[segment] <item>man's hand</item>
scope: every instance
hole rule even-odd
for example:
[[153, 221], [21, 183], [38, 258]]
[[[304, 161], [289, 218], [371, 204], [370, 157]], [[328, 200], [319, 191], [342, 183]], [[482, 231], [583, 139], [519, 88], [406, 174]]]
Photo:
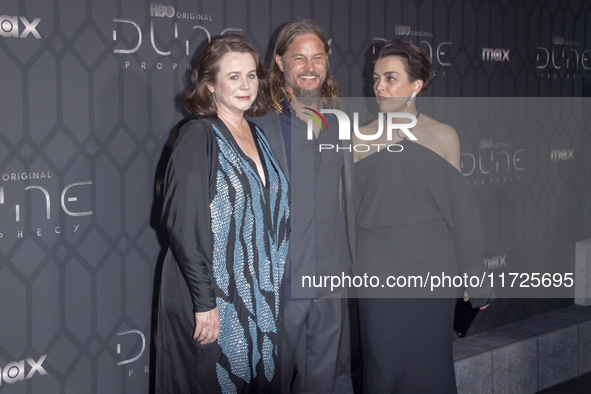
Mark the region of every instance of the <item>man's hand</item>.
[[218, 338], [220, 331], [220, 319], [217, 307], [209, 311], [199, 313], [195, 313], [195, 329], [193, 337], [195, 339], [202, 345], [208, 344], [214, 342]]

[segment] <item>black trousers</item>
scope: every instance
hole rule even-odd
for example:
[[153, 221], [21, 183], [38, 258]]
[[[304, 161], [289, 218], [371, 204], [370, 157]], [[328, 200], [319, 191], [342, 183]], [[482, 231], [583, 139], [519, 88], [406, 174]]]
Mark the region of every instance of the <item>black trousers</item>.
[[317, 394], [332, 393], [337, 373], [337, 369], [344, 303], [342, 298], [319, 298], [317, 299], [295, 300], [286, 300], [283, 327], [282, 368], [282, 393], [312, 393]]

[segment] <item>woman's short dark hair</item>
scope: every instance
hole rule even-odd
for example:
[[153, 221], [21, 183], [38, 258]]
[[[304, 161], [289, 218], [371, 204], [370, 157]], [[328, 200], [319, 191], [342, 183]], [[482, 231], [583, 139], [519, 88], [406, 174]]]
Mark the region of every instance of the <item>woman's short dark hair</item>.
[[391, 56], [399, 57], [402, 61], [409, 77], [409, 81], [412, 82], [419, 80], [423, 80], [423, 86], [419, 94], [423, 93], [431, 86], [433, 78], [433, 71], [430, 59], [422, 49], [410, 43], [405, 42], [398, 39], [394, 39], [386, 42], [380, 49], [377, 60]]
[[215, 84], [217, 75], [220, 69], [219, 62], [224, 55], [230, 52], [249, 53], [253, 56], [256, 66], [256, 72], [258, 80], [258, 89], [257, 96], [250, 108], [246, 111], [245, 115], [250, 116], [260, 116], [265, 115], [269, 107], [269, 100], [267, 91], [266, 72], [260, 61], [258, 53], [252, 43], [242, 36], [234, 34], [225, 34], [214, 38], [207, 46], [191, 76], [192, 86], [182, 94], [182, 99], [185, 107], [188, 112], [200, 115], [204, 117], [218, 117], [217, 110], [213, 95], [208, 89], [207, 85], [210, 83]]

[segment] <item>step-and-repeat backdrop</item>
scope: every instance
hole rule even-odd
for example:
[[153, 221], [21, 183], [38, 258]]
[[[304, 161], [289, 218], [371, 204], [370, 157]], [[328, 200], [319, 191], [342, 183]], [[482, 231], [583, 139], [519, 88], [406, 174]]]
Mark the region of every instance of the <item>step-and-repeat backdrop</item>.
[[[166, 4], [126, 0], [2, 0], [0, 12], [0, 393], [144, 393], [148, 391], [151, 312], [155, 272], [160, 250], [156, 228], [158, 181], [168, 154], [167, 143], [183, 116], [176, 97], [184, 89], [197, 52], [214, 36], [230, 32], [248, 36], [264, 58], [269, 56], [273, 34], [284, 22], [302, 17], [316, 20], [330, 39], [330, 66], [346, 97], [371, 96], [371, 72], [375, 46], [386, 39], [399, 38], [421, 46], [430, 56], [437, 72], [430, 95], [438, 97], [578, 97], [589, 95], [591, 62], [591, 8], [587, 2], [533, 1], [444, 1], [174, 0]], [[486, 264], [492, 269], [503, 269], [524, 260], [557, 263], [574, 270], [574, 241], [591, 238], [591, 138], [588, 124], [575, 117], [574, 132], [563, 133], [560, 125], [523, 136], [509, 124], [484, 137], [458, 130], [462, 142], [464, 175], [476, 198], [487, 243]], [[573, 303], [567, 299], [500, 300], [481, 316], [476, 328], [482, 330]]]

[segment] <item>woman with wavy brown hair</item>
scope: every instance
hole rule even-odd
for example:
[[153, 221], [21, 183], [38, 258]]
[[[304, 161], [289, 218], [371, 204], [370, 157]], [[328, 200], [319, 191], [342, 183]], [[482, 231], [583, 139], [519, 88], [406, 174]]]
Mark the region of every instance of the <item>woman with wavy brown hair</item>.
[[174, 147], [167, 170], [164, 188], [163, 223], [168, 231], [169, 250], [164, 262], [160, 292], [156, 346], [156, 393], [278, 393], [280, 378], [278, 355], [281, 333], [282, 289], [289, 234], [288, 182], [274, 157], [262, 131], [243, 117], [262, 115], [268, 110], [268, 99], [264, 85], [264, 73], [257, 51], [249, 41], [242, 36], [229, 34], [214, 38], [206, 48], [193, 75], [194, 86], [183, 95], [186, 110], [204, 117], [194, 117], [183, 126]]

